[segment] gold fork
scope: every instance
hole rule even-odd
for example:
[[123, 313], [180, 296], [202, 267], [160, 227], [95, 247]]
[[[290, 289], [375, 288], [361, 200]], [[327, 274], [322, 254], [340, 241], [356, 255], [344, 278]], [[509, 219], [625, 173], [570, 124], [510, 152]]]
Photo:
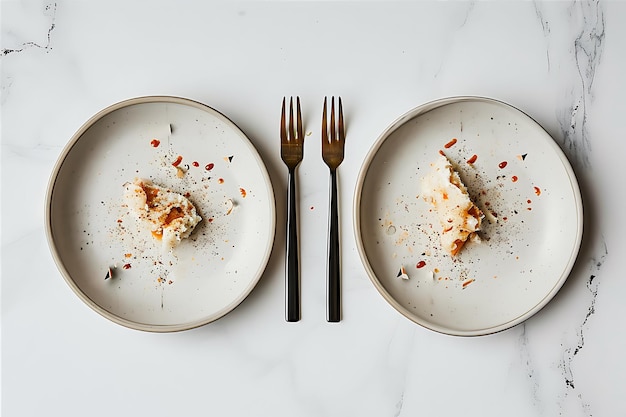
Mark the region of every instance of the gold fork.
[[281, 157], [288, 168], [288, 204], [287, 227], [286, 256], [286, 279], [285, 286], [286, 308], [286, 321], [295, 322], [300, 320], [301, 311], [300, 304], [299, 250], [298, 243], [296, 196], [296, 183], [295, 172], [297, 167], [303, 158], [303, 151], [304, 135], [299, 97], [296, 98], [297, 114], [297, 125], [294, 127], [293, 102], [292, 96], [289, 105], [289, 119], [288, 126], [286, 125], [285, 98], [283, 98], [282, 105], [280, 133], [281, 139]]
[[340, 258], [339, 231], [338, 213], [337, 180], [336, 172], [344, 157], [345, 133], [341, 97], [338, 98], [338, 123], [335, 125], [335, 114], [334, 97], [331, 98], [330, 119], [330, 124], [327, 124], [327, 99], [325, 96], [322, 117], [322, 157], [330, 171], [330, 201], [329, 224], [328, 259], [327, 294], [327, 322], [339, 322], [341, 318], [341, 281]]

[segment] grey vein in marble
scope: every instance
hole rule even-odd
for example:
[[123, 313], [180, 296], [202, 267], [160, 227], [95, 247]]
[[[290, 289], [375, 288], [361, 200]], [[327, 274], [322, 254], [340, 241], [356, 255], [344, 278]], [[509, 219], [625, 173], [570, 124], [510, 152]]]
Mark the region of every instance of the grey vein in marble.
[[56, 25], [56, 17], [57, 3], [53, 3], [45, 6], [44, 13], [46, 16], [50, 16], [51, 22], [47, 32], [47, 42], [43, 45], [38, 43], [34, 41], [29, 41], [22, 43], [20, 47], [14, 48], [3, 48], [0, 53], [0, 57], [3, 57], [13, 53], [19, 53], [30, 48], [38, 48], [46, 51], [46, 54], [52, 50], [51, 41], [51, 35]]
[[[550, 35], [550, 30], [551, 32], [549, 21], [544, 17], [543, 13], [539, 7], [537, 2], [535, 0], [534, 5], [535, 9], [535, 13], [541, 25], [543, 33], [546, 38]], [[546, 56], [547, 70], [550, 71], [551, 69], [549, 49], [546, 49]]]
[[605, 33], [605, 17], [604, 10], [598, 0], [591, 2], [578, 2], [573, 5], [569, 15], [573, 18], [577, 8], [582, 17], [582, 27], [573, 42], [573, 49], [577, 73], [580, 80], [580, 90], [572, 91], [571, 104], [566, 110], [562, 112], [559, 118], [563, 140], [562, 144], [576, 162], [580, 162], [583, 168], [589, 167], [589, 152], [591, 152], [591, 143], [587, 128], [587, 112], [593, 98], [592, 91], [596, 70], [600, 62], [604, 45]]
[[[560, 68], [559, 79], [565, 77], [568, 81], [563, 87], [563, 107], [557, 113], [557, 121], [560, 127], [560, 136], [556, 138], [577, 172], [580, 175], [590, 168], [591, 140], [587, 126], [589, 109], [593, 100], [593, 87], [595, 76], [603, 53], [606, 31], [606, 22], [604, 8], [599, 0], [586, 2], [576, 2], [565, 5], [569, 24], [564, 27], [554, 27], [548, 14], [555, 4], [535, 2], [535, 13], [539, 21], [542, 32], [548, 43], [546, 58], [548, 72]], [[586, 306], [587, 310], [579, 323], [569, 331], [563, 334], [564, 339], [558, 363], [563, 383], [559, 403], [560, 413], [565, 414], [574, 408], [588, 416], [592, 415], [591, 406], [585, 399], [581, 390], [576, 388], [575, 367], [575, 358], [585, 346], [585, 332], [591, 325], [601, 280], [598, 274], [608, 252], [605, 240], [599, 228], [591, 228], [590, 232], [586, 233], [586, 239], [591, 242], [581, 248], [580, 258], [587, 258], [587, 268], [581, 268], [581, 274], [587, 273], [588, 278], [584, 280], [588, 293]], [[535, 381], [535, 373], [527, 346], [529, 342], [525, 329], [519, 339], [522, 349], [522, 360], [526, 362], [528, 377], [531, 381], [533, 398], [538, 412], [543, 415], [545, 411], [539, 401], [539, 381]], [[557, 3], [558, 14], [563, 15], [562, 6]], [[562, 50], [570, 53], [563, 54]]]
[[591, 259], [589, 267], [590, 271], [590, 276], [586, 283], [586, 286], [591, 295], [591, 299], [585, 316], [577, 330], [577, 338], [575, 346], [570, 346], [566, 347], [563, 353], [563, 358], [560, 366], [563, 370], [565, 378], [565, 385], [571, 389], [575, 389], [574, 376], [572, 365], [574, 358], [584, 347], [585, 343], [584, 331], [588, 327], [591, 316], [595, 313], [595, 306], [600, 282], [596, 278], [608, 253], [605, 241], [602, 241], [603, 251], [598, 258], [594, 257]]
[[[605, 39], [605, 16], [603, 7], [599, 1], [574, 3], [570, 8], [570, 20], [579, 17], [580, 26], [576, 37], [572, 40], [574, 60], [580, 82], [577, 88], [572, 89], [569, 107], [560, 114], [559, 121], [563, 140], [562, 144], [572, 163], [579, 168], [580, 173], [590, 167], [591, 139], [587, 129], [588, 111], [593, 99], [592, 89], [596, 71], [600, 63]], [[594, 311], [601, 279], [597, 275], [608, 252], [604, 238], [599, 230], [594, 230], [595, 237], [589, 235], [595, 243], [588, 248], [591, 252], [589, 264], [589, 279], [585, 282], [590, 295], [586, 314], [577, 329], [574, 343], [564, 346], [560, 366], [565, 386], [561, 408], [568, 402], [577, 402], [583, 413], [588, 416], [592, 415], [591, 406], [583, 397], [583, 393], [575, 388], [574, 358], [584, 347], [584, 331], [590, 326], [590, 319]]]
[[525, 368], [527, 377], [531, 384], [531, 394], [533, 402], [533, 406], [538, 410], [540, 415], [543, 415], [543, 408], [539, 394], [539, 385], [536, 376], [535, 367], [530, 354], [528, 345], [529, 341], [526, 322], [520, 325], [521, 333], [518, 340], [520, 347], [521, 362]]

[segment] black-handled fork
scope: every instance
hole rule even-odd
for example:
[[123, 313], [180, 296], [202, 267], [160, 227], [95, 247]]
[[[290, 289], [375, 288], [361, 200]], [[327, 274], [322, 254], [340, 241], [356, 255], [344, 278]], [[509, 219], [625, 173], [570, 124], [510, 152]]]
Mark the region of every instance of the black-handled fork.
[[288, 202], [287, 225], [286, 254], [286, 277], [285, 286], [286, 308], [286, 321], [291, 322], [299, 321], [301, 316], [300, 297], [299, 245], [298, 240], [296, 181], [295, 173], [297, 167], [303, 158], [304, 132], [302, 122], [299, 96], [296, 98], [297, 116], [297, 125], [294, 127], [293, 96], [289, 104], [289, 119], [287, 127], [285, 109], [285, 98], [283, 98], [282, 104], [280, 134], [281, 140], [281, 157], [288, 168]]
[[324, 99], [322, 118], [322, 157], [330, 171], [330, 200], [329, 223], [328, 259], [327, 294], [327, 322], [339, 322], [341, 318], [341, 275], [339, 229], [337, 183], [337, 169], [344, 157], [345, 133], [341, 97], [338, 98], [338, 123], [335, 125], [335, 114], [334, 97], [331, 97], [330, 121], [327, 125], [327, 98]]

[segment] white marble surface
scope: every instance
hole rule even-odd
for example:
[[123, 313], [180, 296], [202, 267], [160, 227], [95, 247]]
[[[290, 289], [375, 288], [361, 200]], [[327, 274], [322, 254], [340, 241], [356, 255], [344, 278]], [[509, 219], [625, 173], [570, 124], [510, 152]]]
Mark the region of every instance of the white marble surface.
[[[624, 252], [623, 185], [617, 187], [626, 150], [622, 124], [626, 89], [626, 3], [618, 2], [312, 2], [76, 1], [1, 1], [2, 206], [2, 415], [6, 417], [53, 415], [78, 416], [142, 415], [395, 416], [626, 416], [626, 325], [623, 319], [626, 283], [620, 261]], [[265, 160], [276, 191], [279, 219], [285, 216], [286, 171], [278, 152], [278, 111], [283, 95], [301, 95], [309, 139], [299, 172], [303, 298], [303, 320], [287, 324], [283, 317], [284, 224], [279, 222], [273, 255], [261, 283], [238, 309], [218, 321], [191, 331], [172, 334], [141, 333], [116, 325], [93, 312], [74, 295], [55, 267], [44, 234], [43, 197], [54, 162], [71, 136], [90, 116], [110, 104], [130, 97], [155, 94], [178, 95], [204, 102], [225, 113], [248, 134]], [[474, 338], [447, 337], [416, 326], [387, 305], [366, 276], [355, 247], [351, 218], [352, 192], [362, 160], [381, 131], [402, 113], [433, 98], [469, 94], [490, 96], [520, 107], [541, 123], [564, 149], [578, 174], [586, 209], [584, 242], [577, 265], [563, 289], [547, 307], [525, 323], [496, 335]], [[339, 324], [325, 323], [325, 279], [326, 225], [327, 171], [320, 158], [319, 124], [323, 95], [342, 95], [349, 129], [346, 159], [340, 169], [345, 319]]]

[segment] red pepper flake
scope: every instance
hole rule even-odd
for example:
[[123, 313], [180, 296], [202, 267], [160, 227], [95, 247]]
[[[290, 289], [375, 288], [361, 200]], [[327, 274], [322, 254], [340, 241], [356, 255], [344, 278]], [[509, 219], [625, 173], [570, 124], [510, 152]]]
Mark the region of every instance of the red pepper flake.
[[247, 196], [247, 192], [244, 188], [240, 188], [239, 190], [241, 195], [242, 195], [243, 199], [244, 198]]
[[208, 217], [208, 222], [211, 223], [215, 220], [213, 219], [215, 218], [211, 217], [209, 219]]
[[160, 141], [156, 139], [154, 139], [150, 142], [153, 148], [154, 146], [155, 148], [159, 146], [160, 145]]
[[443, 150], [439, 150], [439, 154], [445, 157], [446, 156]]
[[500, 169], [502, 169], [506, 167], [508, 163], [506, 162], [508, 161], [503, 161], [498, 165]]
[[472, 283], [475, 282], [475, 279], [469, 279], [465, 281], [464, 281], [462, 285], [463, 288], [465, 288]]
[[533, 203], [532, 202], [532, 200], [528, 199], [527, 202], [529, 204]]
[[122, 223], [123, 222], [120, 218], [119, 220], [118, 218], [117, 223]]
[[178, 167], [182, 161], [183, 157], [179, 155], [177, 158], [172, 164], [174, 167]]
[[508, 220], [508, 217], [503, 217], [503, 220], [506, 221]]
[[190, 196], [190, 193], [188, 192], [187, 192], [183, 195], [187, 198], [191, 197]]
[[312, 206], [311, 205], [310, 210], [314, 210], [314, 206]]
[[214, 163], [210, 163], [206, 165], [205, 168], [207, 171], [211, 171], [214, 167]]
[[125, 259], [126, 258], [128, 258], [132, 257], [132, 254], [131, 253], [128, 253], [124, 254]]
[[467, 160], [467, 163], [470, 164], [474, 164], [476, 161], [478, 156], [475, 153], [472, 157]]
[[173, 282], [174, 281], [170, 280], [168, 282], [169, 285], [173, 284]]
[[423, 261], [419, 261], [416, 265], [416, 268], [421, 269], [419, 268], [423, 268], [426, 264], [426, 262], [422, 260]]
[[535, 186], [534, 188], [535, 192], [535, 193], [538, 197], [541, 193], [541, 189], [540, 188]]
[[513, 177], [512, 175], [512, 182], [516, 182], [518, 181], [518, 177], [514, 175]]
[[129, 263], [123, 265], [123, 269], [126, 269], [127, 270], [131, 268], [131, 264]]
[[224, 179], [223, 178], [219, 178], [218, 181], [219, 184], [223, 184], [224, 183]]
[[454, 138], [443, 146], [447, 149], [453, 146], [457, 143], [457, 139], [455, 138]]
[[192, 164], [194, 167], [199, 167], [199, 163], [197, 161], [193, 161]]

